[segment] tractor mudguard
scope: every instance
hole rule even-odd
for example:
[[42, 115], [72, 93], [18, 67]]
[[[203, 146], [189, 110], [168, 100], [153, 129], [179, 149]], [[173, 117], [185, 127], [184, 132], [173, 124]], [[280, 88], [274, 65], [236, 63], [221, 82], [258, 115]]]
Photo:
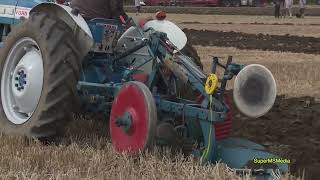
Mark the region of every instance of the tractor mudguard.
[[150, 28], [153, 28], [154, 30], [166, 33], [169, 40], [180, 50], [181, 50], [184, 48], [187, 43], [187, 37], [185, 33], [176, 25], [174, 23], [167, 20], [152, 20], [147, 22], [146, 22], [144, 26], [144, 30], [146, 30]]
[[34, 13], [43, 12], [50, 14], [59, 19], [60, 19], [66, 23], [73, 31], [81, 48], [81, 52], [85, 54], [87, 54], [93, 45], [94, 43], [93, 37], [89, 27], [87, 23], [81, 15], [79, 14], [76, 15], [72, 13], [72, 8], [71, 8], [67, 6], [53, 3], [41, 3], [32, 8], [30, 12], [30, 14]]

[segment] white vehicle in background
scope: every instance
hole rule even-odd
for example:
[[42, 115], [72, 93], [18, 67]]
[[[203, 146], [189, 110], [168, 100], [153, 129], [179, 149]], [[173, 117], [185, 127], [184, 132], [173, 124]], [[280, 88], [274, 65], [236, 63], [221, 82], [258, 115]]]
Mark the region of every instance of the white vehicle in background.
[[140, 1], [140, 5], [142, 6], [146, 6], [146, 3], [144, 1]]

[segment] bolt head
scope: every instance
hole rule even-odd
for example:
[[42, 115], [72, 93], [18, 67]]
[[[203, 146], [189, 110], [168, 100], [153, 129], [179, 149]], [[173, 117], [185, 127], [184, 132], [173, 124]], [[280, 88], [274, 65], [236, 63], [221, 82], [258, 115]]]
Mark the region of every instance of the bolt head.
[[15, 84], [15, 87], [18, 87], [18, 84]]
[[16, 78], [14, 79], [18, 81], [20, 79], [18, 77], [14, 77]]

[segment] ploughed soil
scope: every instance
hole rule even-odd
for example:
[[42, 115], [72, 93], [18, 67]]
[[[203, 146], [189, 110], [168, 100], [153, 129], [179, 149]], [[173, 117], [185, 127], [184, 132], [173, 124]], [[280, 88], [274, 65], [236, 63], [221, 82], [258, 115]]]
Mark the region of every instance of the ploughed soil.
[[[185, 14], [193, 14], [226, 15], [248, 15], [269, 16], [273, 16], [274, 14], [274, 7], [270, 6], [264, 7], [192, 7], [184, 6], [186, 7], [166, 6], [146, 6], [141, 9], [143, 13], [154, 13], [160, 10], [162, 10], [168, 13]], [[305, 11], [306, 16], [319, 16], [320, 14], [320, 7], [318, 6], [308, 6]], [[136, 12], [136, 8], [130, 4], [132, 6], [124, 6], [125, 12], [130, 12], [134, 13]], [[293, 14], [295, 14], [299, 12], [299, 10], [298, 6], [294, 6], [296, 7], [293, 7]]]
[[290, 166], [292, 174], [301, 176], [305, 168], [305, 179], [319, 179], [320, 175], [320, 102], [316, 102], [315, 98], [309, 97], [291, 98], [287, 98], [283, 96], [278, 96], [274, 106], [269, 113], [257, 119], [250, 119], [242, 115], [236, 110], [234, 111], [233, 132], [235, 136], [243, 137], [263, 145], [270, 151], [283, 157], [291, 160]]
[[212, 46], [235, 47], [241, 49], [257, 49], [275, 51], [303, 53], [312, 54], [320, 54], [320, 38], [310, 37], [291, 36], [289, 35], [282, 36], [278, 35], [256, 34], [250, 34], [239, 32], [229, 32], [215, 31], [203, 30], [185, 29], [183, 30], [187, 35], [192, 45]]
[[304, 24], [285, 23], [262, 23], [258, 22], [246, 23], [241, 23], [225, 22], [214, 22], [204, 23], [196, 21], [185, 21], [178, 24], [212, 24], [216, 25], [225, 24], [233, 24], [237, 25], [235, 24], [248, 25], [269, 25], [286, 26], [320, 26], [320, 24], [316, 23]]

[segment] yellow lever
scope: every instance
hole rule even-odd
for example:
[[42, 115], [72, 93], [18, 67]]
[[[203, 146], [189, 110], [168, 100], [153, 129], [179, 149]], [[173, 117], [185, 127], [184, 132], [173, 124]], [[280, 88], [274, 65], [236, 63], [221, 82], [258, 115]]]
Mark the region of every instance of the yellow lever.
[[218, 78], [216, 74], [210, 74], [207, 79], [206, 82], [205, 86], [205, 90], [208, 95], [213, 95], [218, 85]]
[[[218, 85], [218, 78], [216, 74], [210, 74], [207, 79], [205, 86], [205, 90], [208, 95], [210, 95], [210, 117], [212, 123], [213, 118], [212, 113], [212, 103], [213, 99], [212, 97]], [[212, 128], [213, 125], [211, 122], [210, 126], [210, 128], [208, 136], [208, 146], [203, 153], [201, 157], [201, 162], [203, 162], [208, 159], [209, 154], [209, 150], [211, 147], [211, 140]]]

